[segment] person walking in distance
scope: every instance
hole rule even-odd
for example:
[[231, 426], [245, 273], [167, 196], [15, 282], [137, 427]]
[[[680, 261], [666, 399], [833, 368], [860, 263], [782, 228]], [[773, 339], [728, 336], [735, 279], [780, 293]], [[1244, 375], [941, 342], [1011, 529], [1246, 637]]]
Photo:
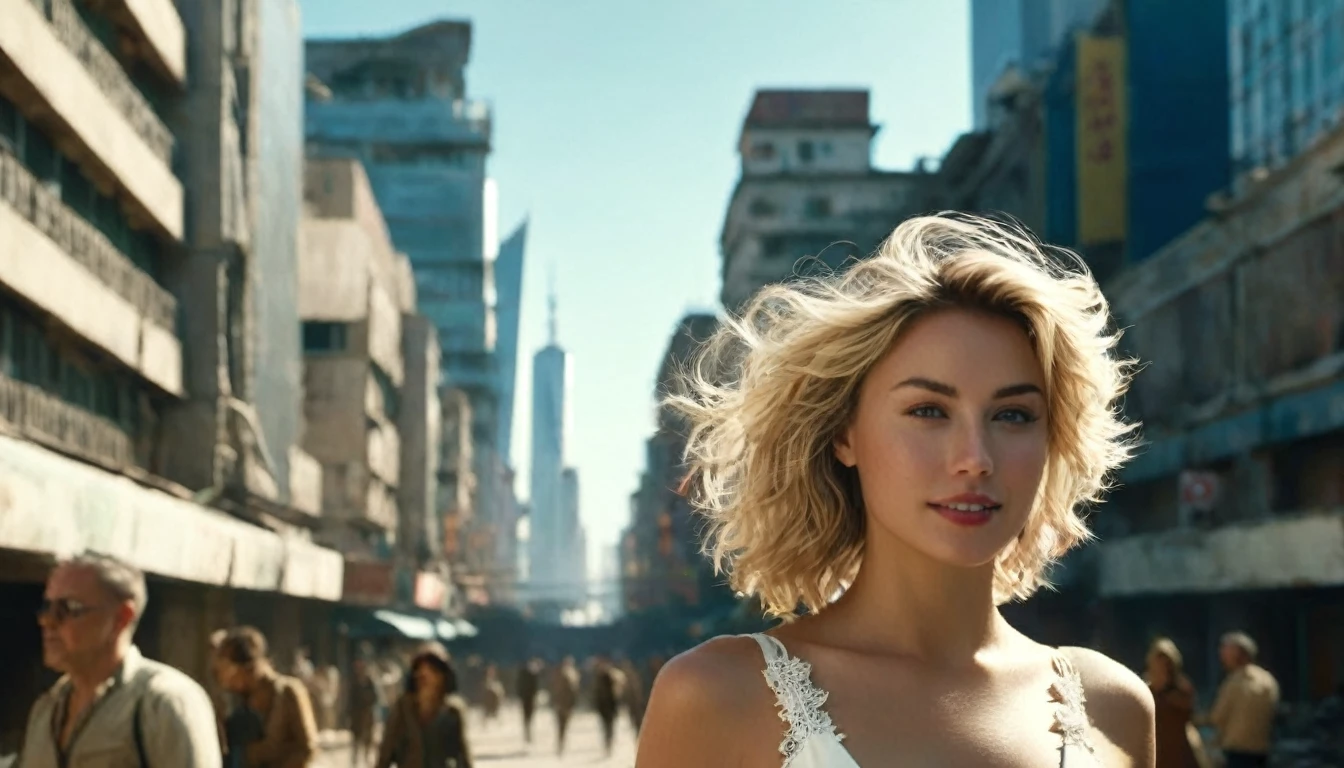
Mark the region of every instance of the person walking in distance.
[[518, 696], [520, 700], [522, 710], [525, 741], [530, 744], [532, 740], [532, 723], [535, 712], [536, 702], [540, 687], [540, 680], [543, 667], [540, 659], [531, 659], [520, 667], [516, 684]]
[[626, 658], [620, 663], [619, 668], [623, 674], [625, 682], [623, 700], [630, 718], [632, 727], [637, 738], [641, 727], [646, 703], [646, 699], [643, 681], [636, 666], [631, 659]]
[[1155, 701], [1156, 753], [1156, 768], [1204, 768], [1200, 759], [1204, 753], [1202, 741], [1192, 721], [1197, 692], [1183, 670], [1182, 655], [1173, 641], [1167, 638], [1159, 638], [1153, 642], [1147, 655], [1145, 677]]
[[215, 671], [222, 687], [239, 696], [239, 706], [231, 716], [232, 727], [226, 725], [230, 757], [244, 768], [304, 768], [311, 765], [316, 755], [318, 731], [312, 705], [307, 688], [297, 679], [279, 674], [269, 660], [267, 643], [263, 634], [255, 628], [245, 626], [230, 629], [216, 648]]
[[573, 656], [567, 656], [553, 673], [550, 688], [550, 696], [557, 723], [557, 754], [563, 754], [568, 726], [577, 702], [581, 677]]
[[1259, 652], [1256, 642], [1243, 632], [1230, 632], [1222, 638], [1219, 651], [1220, 660], [1228, 674], [1219, 690], [1208, 719], [1217, 731], [1220, 746], [1225, 756], [1227, 768], [1259, 768], [1268, 765], [1273, 722], [1280, 697], [1279, 684], [1272, 674], [1254, 662]]
[[447, 651], [438, 643], [425, 643], [412, 659], [404, 693], [392, 708], [384, 731], [376, 768], [471, 768], [472, 763], [466, 730], [466, 705], [458, 695], [458, 679]]
[[602, 723], [604, 750], [606, 755], [611, 756], [614, 735], [614, 724], [624, 692], [624, 675], [605, 657], [599, 657], [595, 665], [593, 680], [593, 705]]
[[356, 768], [372, 762], [374, 758], [374, 748], [373, 735], [376, 712], [382, 703], [381, 687], [375, 679], [370, 669], [367, 657], [357, 656], [352, 665], [347, 702], [352, 745], [351, 754], [351, 767]]
[[210, 697], [201, 686], [179, 670], [144, 658], [131, 639], [148, 603], [145, 578], [138, 569], [116, 558], [90, 552], [58, 564], [47, 581], [38, 620], [41, 630], [44, 665], [63, 674], [56, 684], [38, 699], [31, 711], [22, 752], [16, 763], [17, 768], [97, 768], [120, 765], [184, 768], [220, 768], [221, 762], [217, 725]]
[[484, 674], [481, 683], [481, 699], [484, 716], [484, 723], [488, 724], [497, 719], [505, 697], [504, 687], [499, 678], [498, 666], [492, 663], [484, 667]]

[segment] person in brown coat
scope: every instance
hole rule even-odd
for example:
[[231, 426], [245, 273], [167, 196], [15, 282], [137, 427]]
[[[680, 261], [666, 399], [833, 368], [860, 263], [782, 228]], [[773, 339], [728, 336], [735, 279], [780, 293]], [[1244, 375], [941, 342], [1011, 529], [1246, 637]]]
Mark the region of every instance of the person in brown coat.
[[574, 658], [570, 656], [565, 658], [559, 667], [555, 669], [552, 675], [550, 690], [551, 705], [556, 717], [557, 725], [557, 754], [563, 754], [569, 722], [577, 703], [581, 677]]
[[1182, 655], [1173, 641], [1167, 638], [1158, 638], [1152, 644], [1147, 656], [1145, 677], [1154, 698], [1156, 735], [1156, 768], [1201, 768], [1200, 758], [1203, 754], [1202, 741], [1192, 722], [1197, 692], [1183, 671]]
[[260, 721], [260, 732], [229, 738], [230, 765], [240, 764], [246, 768], [307, 768], [316, 756], [318, 731], [308, 691], [299, 680], [277, 673], [268, 658], [266, 640], [260, 631], [251, 627], [229, 629], [215, 647], [214, 670], [222, 688], [240, 697], [240, 707], [229, 719], [241, 722]]
[[413, 657], [404, 693], [391, 710], [384, 732], [376, 768], [471, 768], [472, 764], [466, 730], [466, 706], [456, 695], [458, 687], [457, 677], [446, 649], [437, 643], [426, 643]]

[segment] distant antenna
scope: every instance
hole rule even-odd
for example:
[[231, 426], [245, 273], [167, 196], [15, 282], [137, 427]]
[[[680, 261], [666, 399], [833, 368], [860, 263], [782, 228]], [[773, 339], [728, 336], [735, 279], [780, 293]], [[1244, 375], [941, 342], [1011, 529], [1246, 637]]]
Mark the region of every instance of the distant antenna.
[[553, 346], [558, 344], [557, 304], [555, 268], [553, 262], [550, 268], [548, 299], [548, 321], [549, 343]]

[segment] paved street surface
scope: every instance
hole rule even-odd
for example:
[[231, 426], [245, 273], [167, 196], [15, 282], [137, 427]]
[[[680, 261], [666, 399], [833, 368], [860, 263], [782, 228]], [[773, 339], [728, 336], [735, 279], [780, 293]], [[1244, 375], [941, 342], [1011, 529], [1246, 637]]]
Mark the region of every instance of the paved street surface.
[[[486, 768], [555, 768], [574, 766], [589, 768], [633, 768], [635, 753], [635, 738], [629, 721], [622, 712], [617, 723], [617, 731], [612, 757], [606, 758], [603, 754], [600, 723], [595, 713], [588, 711], [578, 712], [571, 721], [565, 754], [556, 756], [554, 714], [548, 709], [541, 709], [534, 720], [534, 743], [530, 746], [523, 741], [521, 710], [513, 705], [505, 709], [498, 720], [485, 725], [481, 711], [476, 710], [471, 713], [469, 737], [472, 743], [475, 763]], [[327, 750], [314, 768], [350, 768], [351, 762], [349, 747], [341, 746]]]

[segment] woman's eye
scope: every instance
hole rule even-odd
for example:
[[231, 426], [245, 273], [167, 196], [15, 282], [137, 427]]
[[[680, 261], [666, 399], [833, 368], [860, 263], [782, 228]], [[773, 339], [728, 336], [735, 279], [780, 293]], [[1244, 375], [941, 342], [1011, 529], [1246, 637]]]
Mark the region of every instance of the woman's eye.
[[924, 405], [913, 408], [907, 414], [919, 418], [942, 418], [946, 415], [942, 408], [932, 405]]
[[999, 412], [995, 419], [1012, 423], [1025, 424], [1037, 421], [1037, 416], [1029, 411], [1018, 408], [1012, 408]]

